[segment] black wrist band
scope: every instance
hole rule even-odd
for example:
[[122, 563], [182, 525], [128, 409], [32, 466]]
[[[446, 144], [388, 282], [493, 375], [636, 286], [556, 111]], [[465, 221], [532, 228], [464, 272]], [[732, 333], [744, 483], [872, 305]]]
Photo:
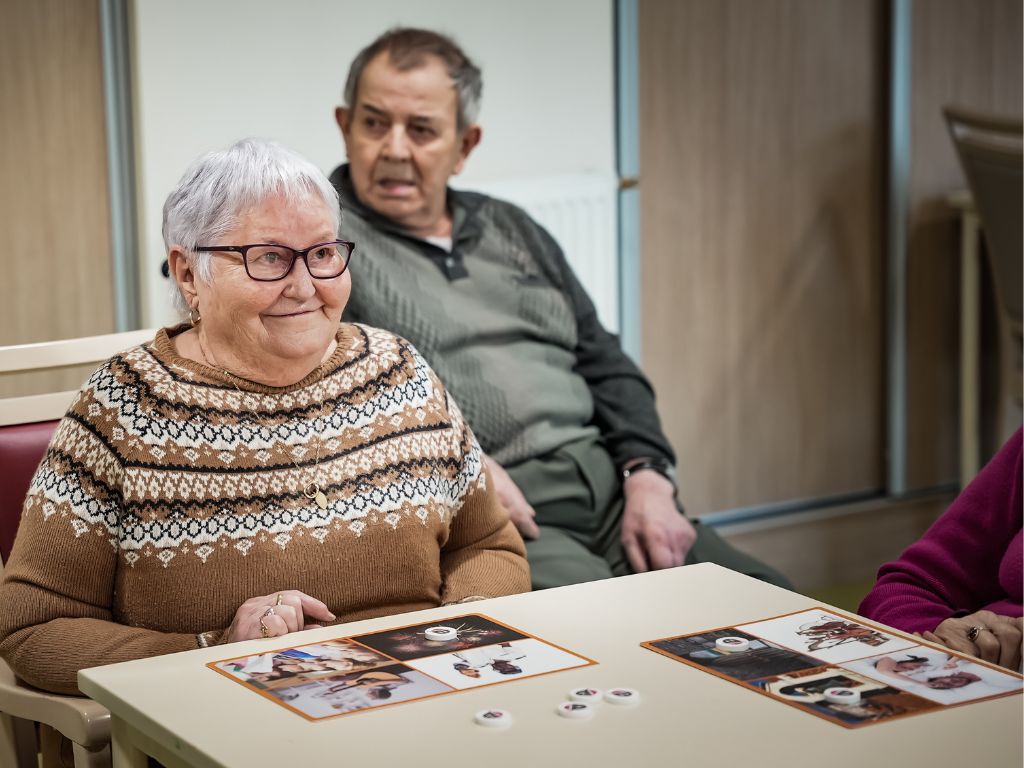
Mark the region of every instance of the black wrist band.
[[655, 471], [667, 479], [672, 484], [674, 491], [678, 492], [678, 488], [673, 467], [667, 460], [659, 459], [644, 459], [632, 463], [621, 471], [621, 475], [624, 482], [631, 475], [642, 470], [651, 470]]

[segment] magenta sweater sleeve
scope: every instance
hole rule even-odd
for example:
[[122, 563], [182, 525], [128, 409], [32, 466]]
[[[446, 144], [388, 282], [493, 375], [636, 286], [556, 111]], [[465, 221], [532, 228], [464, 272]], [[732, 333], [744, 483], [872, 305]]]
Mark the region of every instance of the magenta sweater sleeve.
[[1022, 509], [1022, 431], [1018, 431], [920, 539], [905, 550], [898, 559], [880, 567], [876, 584], [860, 605], [859, 614], [908, 632], [932, 631], [946, 618], [986, 609], [1018, 604], [1012, 613], [1020, 616], [1020, 594], [1009, 596], [1005, 585], [1007, 573], [1000, 574], [1001, 565], [1017, 562], [1015, 581], [1020, 581], [1020, 553], [1008, 549], [1021, 547]]

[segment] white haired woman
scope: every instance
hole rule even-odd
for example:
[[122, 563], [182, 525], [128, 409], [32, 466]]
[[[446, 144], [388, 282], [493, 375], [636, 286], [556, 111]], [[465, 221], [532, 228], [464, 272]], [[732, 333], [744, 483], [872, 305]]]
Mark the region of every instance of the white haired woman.
[[203, 157], [188, 170], [165, 203], [163, 229], [176, 300], [191, 322], [159, 331], [153, 341], [112, 358], [92, 375], [62, 421], [29, 489], [18, 535], [0, 589], [0, 652], [22, 679], [41, 688], [75, 694], [80, 668], [229, 642], [279, 635], [339, 620], [353, 620], [529, 590], [530, 582], [522, 542], [487, 481], [480, 449], [457, 408], [425, 361], [406, 341], [382, 330], [339, 322], [352, 287], [347, 267], [354, 244], [339, 239], [340, 211], [335, 190], [319, 170], [283, 146], [260, 140], [246, 140]]

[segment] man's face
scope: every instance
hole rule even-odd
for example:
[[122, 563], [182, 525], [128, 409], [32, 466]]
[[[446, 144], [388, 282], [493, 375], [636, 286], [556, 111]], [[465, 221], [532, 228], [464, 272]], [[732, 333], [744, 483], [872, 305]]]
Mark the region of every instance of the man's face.
[[479, 126], [469, 126], [460, 134], [457, 129], [457, 98], [454, 86], [441, 59], [427, 54], [422, 65], [403, 71], [393, 66], [386, 51], [374, 58], [365, 68], [360, 80], [355, 104], [335, 111], [345, 141], [355, 192], [362, 203], [417, 236], [450, 235], [450, 220], [446, 207], [446, 186], [450, 177], [460, 172], [466, 159], [480, 139]]

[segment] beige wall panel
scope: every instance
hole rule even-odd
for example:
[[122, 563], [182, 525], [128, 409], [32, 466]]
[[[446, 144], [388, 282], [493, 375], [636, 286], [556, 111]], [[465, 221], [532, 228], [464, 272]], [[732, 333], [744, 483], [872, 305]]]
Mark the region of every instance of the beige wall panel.
[[959, 233], [955, 213], [943, 202], [947, 192], [967, 186], [940, 111], [944, 105], [955, 104], [985, 112], [1022, 115], [1022, 5], [1020, 0], [918, 0], [913, 3], [912, 24], [910, 214], [908, 228], [908, 487], [923, 488], [958, 480], [959, 314]]
[[880, 3], [839, 0], [646, 0], [640, 4], [640, 76], [643, 362], [655, 384], [666, 429], [678, 452], [684, 500], [692, 513], [763, 503], [875, 489], [883, 485], [882, 169], [883, 149], [883, 8]]
[[[4, 316], [0, 328], [0, 345], [104, 333], [113, 330], [112, 284], [99, 13], [96, 0], [2, 0], [0, 31], [0, 174], [0, 226], [4, 239], [4, 279], [0, 281], [0, 305]], [[83, 377], [73, 373], [62, 386], [77, 386]]]
[[919, 539], [927, 529], [948, 507], [954, 497], [947, 494], [933, 494], [922, 497], [902, 500], [879, 499], [835, 509], [813, 511], [774, 519], [762, 526], [758, 522], [718, 528], [729, 542], [779, 570], [789, 577], [798, 591], [807, 594], [824, 588], [854, 584], [865, 585], [862, 597], [873, 582], [881, 565], [897, 558], [905, 548]]

